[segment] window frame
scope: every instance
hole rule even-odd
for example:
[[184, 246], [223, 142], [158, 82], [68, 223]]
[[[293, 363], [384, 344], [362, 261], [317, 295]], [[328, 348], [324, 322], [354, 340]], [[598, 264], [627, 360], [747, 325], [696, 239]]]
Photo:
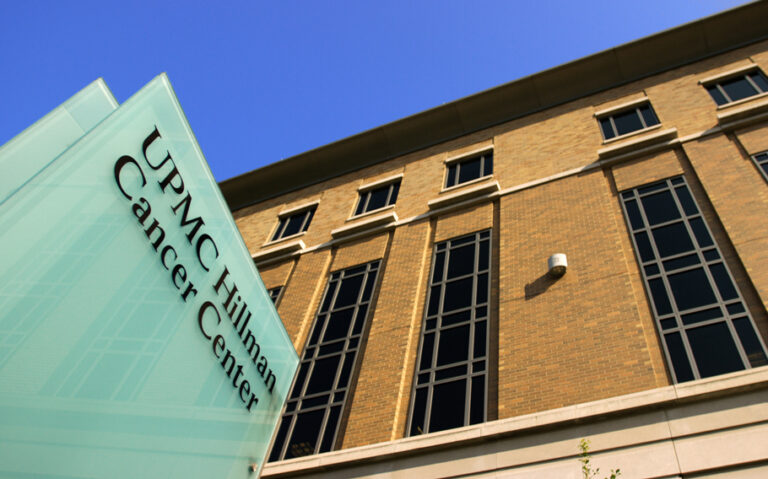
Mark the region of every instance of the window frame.
[[281, 299], [285, 288], [283, 284], [269, 289], [267, 291], [270, 298], [276, 308], [279, 304]]
[[[487, 179], [493, 177], [494, 171], [494, 147], [477, 150], [451, 158], [445, 160], [445, 167], [443, 185], [442, 191], [450, 190]], [[480, 158], [479, 176], [459, 183], [461, 171], [461, 166]], [[454, 179], [454, 184], [449, 184], [452, 178], [451, 170], [454, 166], [456, 169], [453, 175]]]
[[[487, 422], [489, 417], [491, 372], [492, 303], [492, 280], [493, 268], [492, 229], [486, 229], [435, 243], [433, 247], [432, 257], [415, 365], [413, 374], [405, 435], [411, 437], [439, 431], [430, 431], [431, 413], [435, 386], [465, 380], [464, 416], [461, 427]], [[437, 366], [441, 333], [459, 328], [468, 325], [467, 346], [467, 359]], [[450, 282], [464, 281], [472, 278], [471, 305], [443, 312], [446, 286]], [[472, 272], [448, 278], [450, 252], [470, 244], [475, 244]], [[473, 380], [477, 377], [483, 377], [483, 393], [482, 420], [472, 422], [472, 406]], [[421, 432], [413, 432], [418, 390], [425, 390], [426, 398], [423, 405], [422, 424], [424, 428], [416, 426]], [[475, 352], [477, 324], [485, 322], [485, 353], [476, 358]], [[421, 368], [425, 347], [425, 337], [432, 333], [430, 360], [427, 368]], [[443, 325], [443, 317], [460, 314], [469, 311], [469, 319]], [[478, 302], [478, 277], [486, 275], [485, 301]], [[487, 267], [480, 270], [481, 242], [487, 242]], [[435, 287], [439, 288], [439, 296], [436, 313], [431, 313], [430, 306]], [[439, 279], [435, 278], [438, 255], [443, 255], [440, 262], [441, 274]], [[464, 372], [450, 376], [448, 371], [464, 366]], [[425, 374], [429, 376], [429, 380], [418, 382]], [[485, 308], [485, 314], [478, 316], [478, 310]], [[441, 371], [447, 376], [437, 377]], [[474, 368], [482, 363], [482, 369]], [[454, 429], [450, 427], [440, 431]]]
[[[608, 143], [622, 139], [654, 129], [661, 127], [661, 120], [652, 105], [648, 97], [622, 104], [615, 107], [599, 111], [594, 114], [603, 139], [603, 143]], [[615, 116], [633, 111], [640, 121], [642, 127], [623, 134], [619, 134], [615, 121]], [[640, 109], [646, 105], [657, 122], [650, 125]], [[613, 135], [607, 139], [603, 121], [606, 117], [608, 119]]]
[[[699, 82], [704, 88], [712, 100], [716, 104], [718, 109], [735, 105], [761, 97], [768, 95], [768, 78], [759, 66], [755, 65], [751, 65], [739, 69], [730, 71], [716, 76], [705, 79]], [[722, 84], [739, 78], [747, 81], [747, 83], [756, 93], [736, 100], [732, 100]], [[762, 87], [751, 78], [751, 74], [756, 74], [764, 80], [766, 84], [766, 88]], [[710, 89], [715, 88], [718, 93], [726, 102], [720, 103]]]
[[[358, 188], [358, 200], [353, 211], [351, 218], [357, 218], [393, 207], [395, 204], [399, 195], [400, 188], [402, 181], [402, 174], [394, 178], [389, 178]], [[373, 193], [384, 189], [388, 188], [385, 205], [374, 209], [366, 209]]]
[[[367, 335], [372, 321], [378, 289], [384, 262], [380, 259], [332, 272], [328, 277], [324, 292], [316, 313], [294, 377], [268, 457], [268, 463], [332, 451], [340, 446], [350, 405], [364, 352]], [[287, 458], [295, 429], [300, 415], [324, 410], [313, 452]], [[339, 357], [330, 387], [317, 392], [308, 392], [319, 361]], [[347, 310], [352, 311], [346, 335], [326, 340], [325, 335], [333, 314]], [[363, 275], [354, 303], [337, 306], [337, 302], [344, 280]], [[334, 429], [329, 437], [326, 429], [334, 414]], [[346, 383], [342, 385], [342, 378], [346, 374]], [[332, 349], [337, 344], [342, 346], [338, 349]], [[324, 403], [319, 400], [326, 396]]]
[[751, 155], [750, 156], [753, 163], [760, 173], [766, 182], [768, 182], [768, 150]]
[[[764, 358], [767, 354], [764, 342], [721, 250], [684, 176], [680, 175], [625, 190], [619, 193], [619, 199], [642, 278], [646, 294], [670, 375], [674, 383], [678, 383], [720, 375], [725, 373], [708, 374], [703, 377], [689, 338], [689, 331], [724, 323], [743, 367], [735, 371], [754, 368], [734, 322], [746, 319], [757, 339]], [[714, 297], [714, 301], [682, 309], [669, 278], [698, 270], [703, 273]], [[666, 256], [660, 254], [653, 231], [682, 224], [692, 247]], [[668, 191], [675, 204], [679, 217], [651, 224], [641, 199]], [[723, 285], [714, 277], [713, 268], [719, 265], [735, 294], [734, 298], [724, 298]], [[652, 257], [644, 260], [638, 240], [639, 235], [644, 235]], [[691, 378], [679, 377], [681, 373], [686, 373], [684, 368], [678, 371], [675, 366], [675, 359], [685, 359]], [[707, 319], [695, 319], [694, 315], [712, 311], [719, 307], [720, 316]], [[635, 226], [628, 205], [632, 201], [635, 221], [640, 221], [641, 226]], [[683, 203], [682, 189], [687, 190], [688, 211]], [[682, 264], [684, 260], [695, 255], [698, 263]], [[682, 349], [673, 354], [669, 351], [669, 342]], [[692, 221], [698, 221], [701, 227], [698, 232]], [[718, 344], [720, 348], [730, 346], [722, 341]], [[659, 312], [660, 304], [665, 310], [669, 307], [669, 312]], [[655, 292], [651, 282], [661, 286]], [[677, 267], [670, 266], [674, 260], [679, 262]], [[680, 340], [670, 339], [676, 335]]]
[[[278, 214], [278, 219], [277, 224], [270, 235], [266, 244], [270, 244], [297, 237], [305, 234], [310, 225], [318, 205], [318, 201], [310, 204], [304, 205], [284, 211]], [[300, 215], [305, 215], [298, 232], [290, 235], [283, 236], [291, 220]]]

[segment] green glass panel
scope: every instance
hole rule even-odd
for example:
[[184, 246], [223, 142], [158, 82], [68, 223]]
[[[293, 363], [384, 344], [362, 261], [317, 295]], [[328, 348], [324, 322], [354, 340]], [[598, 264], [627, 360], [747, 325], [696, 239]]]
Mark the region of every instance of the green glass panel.
[[293, 348], [165, 75], [161, 74], [7, 199], [0, 209], [0, 385], [0, 477], [89, 477], [248, 478], [258, 474], [299, 359]]
[[0, 149], [0, 204], [34, 175], [117, 108], [118, 104], [102, 79], [98, 79], [5, 144]]

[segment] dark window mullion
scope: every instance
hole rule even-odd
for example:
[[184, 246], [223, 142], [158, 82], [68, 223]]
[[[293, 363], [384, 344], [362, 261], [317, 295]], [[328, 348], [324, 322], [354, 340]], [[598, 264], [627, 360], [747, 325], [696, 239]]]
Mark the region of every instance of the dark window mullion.
[[725, 89], [722, 86], [720, 82], [716, 83], [716, 87], [718, 90], [724, 97], [727, 101], [727, 103], [730, 103], [734, 101], [731, 98], [727, 93]]
[[617, 127], [616, 127], [614, 119], [614, 115], [610, 115], [609, 118], [610, 124], [614, 135], [613, 138], [615, 138], [619, 136]]
[[763, 91], [754, 81], [749, 73], [745, 73], [747, 74], [744, 74], [744, 77], [749, 84], [753, 87], [755, 91], [755, 95], [760, 95]]

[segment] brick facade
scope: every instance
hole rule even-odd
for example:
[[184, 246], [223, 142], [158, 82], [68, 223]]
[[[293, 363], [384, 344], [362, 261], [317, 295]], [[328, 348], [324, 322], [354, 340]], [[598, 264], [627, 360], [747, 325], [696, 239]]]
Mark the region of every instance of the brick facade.
[[[756, 107], [755, 119], [734, 128], [719, 127], [717, 107], [698, 80], [750, 64], [768, 72], [768, 42], [763, 41], [591, 95], [374, 165], [233, 212], [252, 254], [280, 244], [268, 241], [281, 211], [317, 200], [318, 206], [309, 230], [301, 236], [305, 249], [259, 266], [267, 287], [286, 285], [279, 312], [298, 351], [302, 351], [330, 272], [378, 259], [383, 260], [369, 329], [356, 374], [356, 384], [343, 418], [341, 450], [404, 438], [433, 247], [437, 242], [484, 229], [492, 229], [491, 353], [488, 420], [503, 419], [669, 386], [672, 380], [621, 205], [619, 192], [666, 178], [684, 175], [764, 340], [768, 339], [768, 186], [748, 156], [768, 148], [768, 122]], [[500, 190], [431, 210], [427, 202], [472, 188], [476, 183], [444, 191], [445, 160], [484, 148], [494, 148], [494, 180]], [[360, 186], [402, 173], [395, 223], [364, 228], [349, 239], [331, 235], [332, 230], [366, 220], [352, 217]], [[603, 141], [595, 112], [643, 98], [648, 98], [662, 125], [617, 141]], [[554, 253], [566, 253], [569, 265], [566, 275], [556, 280], [547, 274], [547, 258]], [[644, 137], [673, 127], [677, 133], [664, 142], [642, 143]], [[600, 149], [639, 141], [611, 157], [599, 154]]]

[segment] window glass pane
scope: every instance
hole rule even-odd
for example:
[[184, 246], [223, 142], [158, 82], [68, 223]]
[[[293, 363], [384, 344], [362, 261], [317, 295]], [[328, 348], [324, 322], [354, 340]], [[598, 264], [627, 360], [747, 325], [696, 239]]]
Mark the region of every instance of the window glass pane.
[[672, 312], [667, 293], [662, 280], [660, 279], [655, 279], [648, 282], [655, 307], [658, 315], [668, 314]]
[[692, 324], [722, 317], [722, 310], [718, 307], [710, 309], [693, 313], [682, 315], [682, 320], [683, 324], [688, 325]]
[[341, 357], [338, 355], [317, 360], [314, 363], [314, 367], [311, 373], [305, 395], [321, 393], [332, 389]]
[[307, 409], [327, 404], [330, 394], [325, 395], [303, 400], [302, 403], [302, 408]]
[[694, 254], [689, 255], [674, 259], [665, 261], [663, 263], [664, 268], [666, 272], [673, 271], [685, 267], [695, 265], [700, 263], [698, 255], [694, 253]]
[[662, 258], [669, 256], [678, 254], [693, 250], [694, 246], [685, 227], [684, 223], [681, 222], [657, 228], [652, 230], [652, 232], [657, 249]]
[[740, 303], [729, 304], [727, 307], [728, 313], [733, 315], [744, 312], [745, 310], [743, 304], [739, 302]]
[[653, 260], [655, 256], [650, 243], [647, 233], [643, 231], [635, 234], [634, 236], [636, 241], [637, 246], [642, 262]]
[[453, 164], [448, 167], [447, 179], [446, 182], [446, 187], [450, 187], [455, 185], [456, 183], [457, 164]]
[[473, 358], [476, 359], [482, 357], [486, 355], [486, 335], [487, 321], [480, 321], [475, 324], [475, 332], [473, 354]]
[[686, 332], [693, 355], [702, 378], [708, 377], [744, 369], [742, 361], [726, 324], [722, 322], [688, 330]]
[[694, 234], [700, 247], [703, 248], [714, 244], [711, 237], [707, 231], [706, 227], [703, 221], [700, 217], [698, 218], [694, 218], [690, 220], [690, 224]]
[[357, 301], [364, 275], [359, 275], [343, 279], [336, 300], [334, 304], [334, 308], [338, 308], [354, 304]]
[[660, 321], [661, 326], [662, 330], [666, 330], [669, 329], [674, 328], [678, 325], [675, 318], [668, 318], [670, 319], [665, 319]]
[[670, 191], [666, 190], [658, 193], [642, 197], [641, 200], [647, 218], [651, 226], [680, 218], [680, 215], [676, 204]]
[[716, 301], [716, 298], [705, 273], [701, 267], [696, 269], [669, 275], [668, 280], [679, 311], [710, 304]]
[[330, 341], [346, 337], [348, 334], [350, 325], [354, 311], [354, 307], [340, 311], [335, 311], [330, 316], [323, 339], [324, 342]]
[[489, 153], [484, 156], [484, 167], [483, 176], [487, 176], [493, 174], [493, 153]]
[[435, 333], [424, 334], [423, 339], [422, 354], [420, 362], [420, 370], [430, 369], [432, 365], [432, 360], [434, 345], [434, 341]]
[[270, 455], [269, 462], [278, 460], [285, 440], [286, 435], [290, 426], [291, 421], [292, 417], [283, 417], [277, 434], [275, 440], [272, 452]]
[[685, 187], [677, 187], [675, 189], [676, 193], [686, 215], [689, 216], [694, 215], [698, 213], [698, 209], [695, 204], [690, 194], [689, 190]]
[[474, 272], [475, 260], [475, 244], [470, 244], [462, 247], [449, 250], [449, 254], [447, 278], [449, 279], [468, 274]]
[[352, 335], [357, 335], [361, 333], [365, 323], [366, 315], [368, 309], [368, 305], [362, 305], [358, 308], [355, 323], [353, 328]]
[[428, 312], [428, 316], [436, 315], [438, 312], [440, 297], [441, 285], [436, 285], [431, 288], [430, 292]]
[[759, 71], [755, 71], [757, 72], [750, 73], [749, 76], [762, 92], [768, 91], [768, 81], [764, 75]]
[[626, 112], [620, 113], [613, 116], [614, 121], [618, 135], [622, 135], [639, 130], [644, 128], [641, 122], [637, 111], [633, 109]]
[[306, 362], [301, 365], [295, 381], [293, 389], [290, 396], [292, 398], [296, 398], [300, 396], [303, 387], [307, 372], [309, 368], [309, 363]]
[[445, 256], [444, 252], [436, 253], [434, 266], [433, 271], [432, 281], [433, 283], [441, 281], [443, 278], [443, 268]]
[[484, 422], [485, 418], [485, 376], [476, 376], [472, 378], [472, 384], [470, 412], [470, 424], [476, 424]]
[[468, 321], [471, 319], [471, 310], [467, 310], [462, 312], [443, 316], [441, 326], [443, 327]]
[[651, 192], [667, 188], [667, 181], [662, 181], [655, 183], [637, 189], [638, 193], [643, 195]]
[[315, 212], [315, 208], [314, 207], [307, 211], [307, 217], [302, 229], [302, 231], [306, 231], [308, 228], [313, 218], [314, 212]]
[[672, 363], [677, 382], [682, 382], [689, 381], [694, 379], [693, 373], [684, 348], [680, 333], [674, 332], [665, 335], [665, 339], [671, 363]]
[[425, 388], [421, 388], [416, 390], [412, 415], [410, 433], [411, 436], [423, 434], [424, 432], [424, 423], [428, 390]]
[[464, 426], [464, 421], [466, 394], [466, 379], [461, 380], [435, 385], [433, 391], [432, 406], [430, 416], [429, 432], [435, 432], [457, 427]]
[[360, 300], [363, 302], [369, 301], [371, 297], [375, 283], [377, 274], [373, 270], [368, 276], [363, 294]]
[[654, 263], [647, 266], [645, 266], [645, 272], [647, 276], [651, 276], [654, 275], [659, 274], [660, 271], [658, 265]]
[[439, 338], [437, 360], [436, 366], [445, 365], [460, 361], [466, 361], [468, 358], [468, 353], [469, 345], [468, 341], [469, 335], [469, 325], [466, 325], [443, 330], [441, 330]]
[[734, 286], [722, 262], [716, 264], [710, 265], [710, 271], [716, 283], [721, 296], [724, 300], [733, 299], [738, 296]]
[[720, 84], [727, 94], [731, 101], [736, 101], [756, 95], [758, 93], [752, 85], [747, 81], [745, 77], [741, 76], [721, 83]]
[[443, 305], [443, 312], [446, 312], [469, 306], [472, 301], [472, 294], [473, 278], [469, 277], [464, 279], [446, 283]]
[[647, 127], [653, 126], [659, 123], [659, 122], [654, 112], [649, 103], [639, 108]]
[[459, 174], [458, 183], [460, 184], [478, 178], [482, 176], [480, 171], [481, 163], [479, 156], [478, 158], [463, 162], [459, 166]]
[[387, 200], [389, 193], [389, 186], [384, 187], [376, 189], [370, 192], [370, 196], [366, 210], [367, 211], [371, 211], [387, 206]]
[[339, 406], [335, 406], [330, 409], [330, 413], [326, 424], [324, 437], [319, 452], [326, 452], [330, 451], [333, 445], [333, 440], [335, 435], [337, 423], [339, 418], [341, 407]]
[[638, 229], [644, 227], [644, 224], [637, 204], [635, 200], [625, 201], [625, 204], [630, 223], [632, 229]]
[[478, 275], [477, 286], [477, 291], [476, 304], [482, 304], [488, 301], [488, 274], [486, 273], [484, 274]]
[[367, 200], [368, 196], [368, 192], [360, 195], [357, 207], [355, 213], [355, 215], [359, 215], [363, 213], [365, 210], [365, 204]]
[[281, 218], [279, 221], [278, 226], [272, 239], [273, 241], [279, 239], [282, 235], [283, 230], [287, 221], [287, 218]]
[[613, 128], [611, 124], [610, 117], [608, 117], [599, 119], [600, 123], [602, 132], [605, 140], [610, 139], [614, 137], [615, 135]]
[[480, 242], [479, 246], [478, 261], [478, 271], [484, 271], [488, 269], [489, 265], [489, 241], [485, 240]]
[[750, 363], [752, 367], [762, 366], [768, 364], [768, 360], [764, 352], [753, 327], [748, 318], [740, 318], [733, 321], [734, 326]]
[[301, 229], [305, 218], [305, 212], [300, 214], [294, 215], [289, 218], [285, 230], [281, 236], [284, 237], [290, 236], [298, 233], [302, 231]]
[[342, 367], [341, 373], [339, 377], [337, 388], [347, 388], [349, 385], [349, 381], [351, 373], [355, 358], [355, 352], [350, 352], [345, 355], [344, 363]]
[[729, 102], [724, 95], [719, 90], [716, 85], [707, 87], [707, 89], [713, 99], [717, 105], [723, 105]]
[[712, 250], [705, 251], [703, 254], [706, 261], [712, 261], [716, 260], [720, 258], [720, 256], [717, 251], [717, 250], [712, 249]]
[[468, 374], [467, 373], [467, 366], [465, 363], [464, 365], [452, 367], [436, 371], [435, 376], [436, 381], [447, 379]]
[[325, 413], [325, 409], [315, 411], [309, 412], [299, 414], [290, 440], [288, 446], [285, 457], [292, 458], [306, 456], [314, 453], [318, 437]]
[[388, 203], [390, 205], [395, 204], [396, 202], [399, 191], [400, 186], [400, 182], [399, 181], [391, 185], [391, 189], [392, 189], [390, 197]]

